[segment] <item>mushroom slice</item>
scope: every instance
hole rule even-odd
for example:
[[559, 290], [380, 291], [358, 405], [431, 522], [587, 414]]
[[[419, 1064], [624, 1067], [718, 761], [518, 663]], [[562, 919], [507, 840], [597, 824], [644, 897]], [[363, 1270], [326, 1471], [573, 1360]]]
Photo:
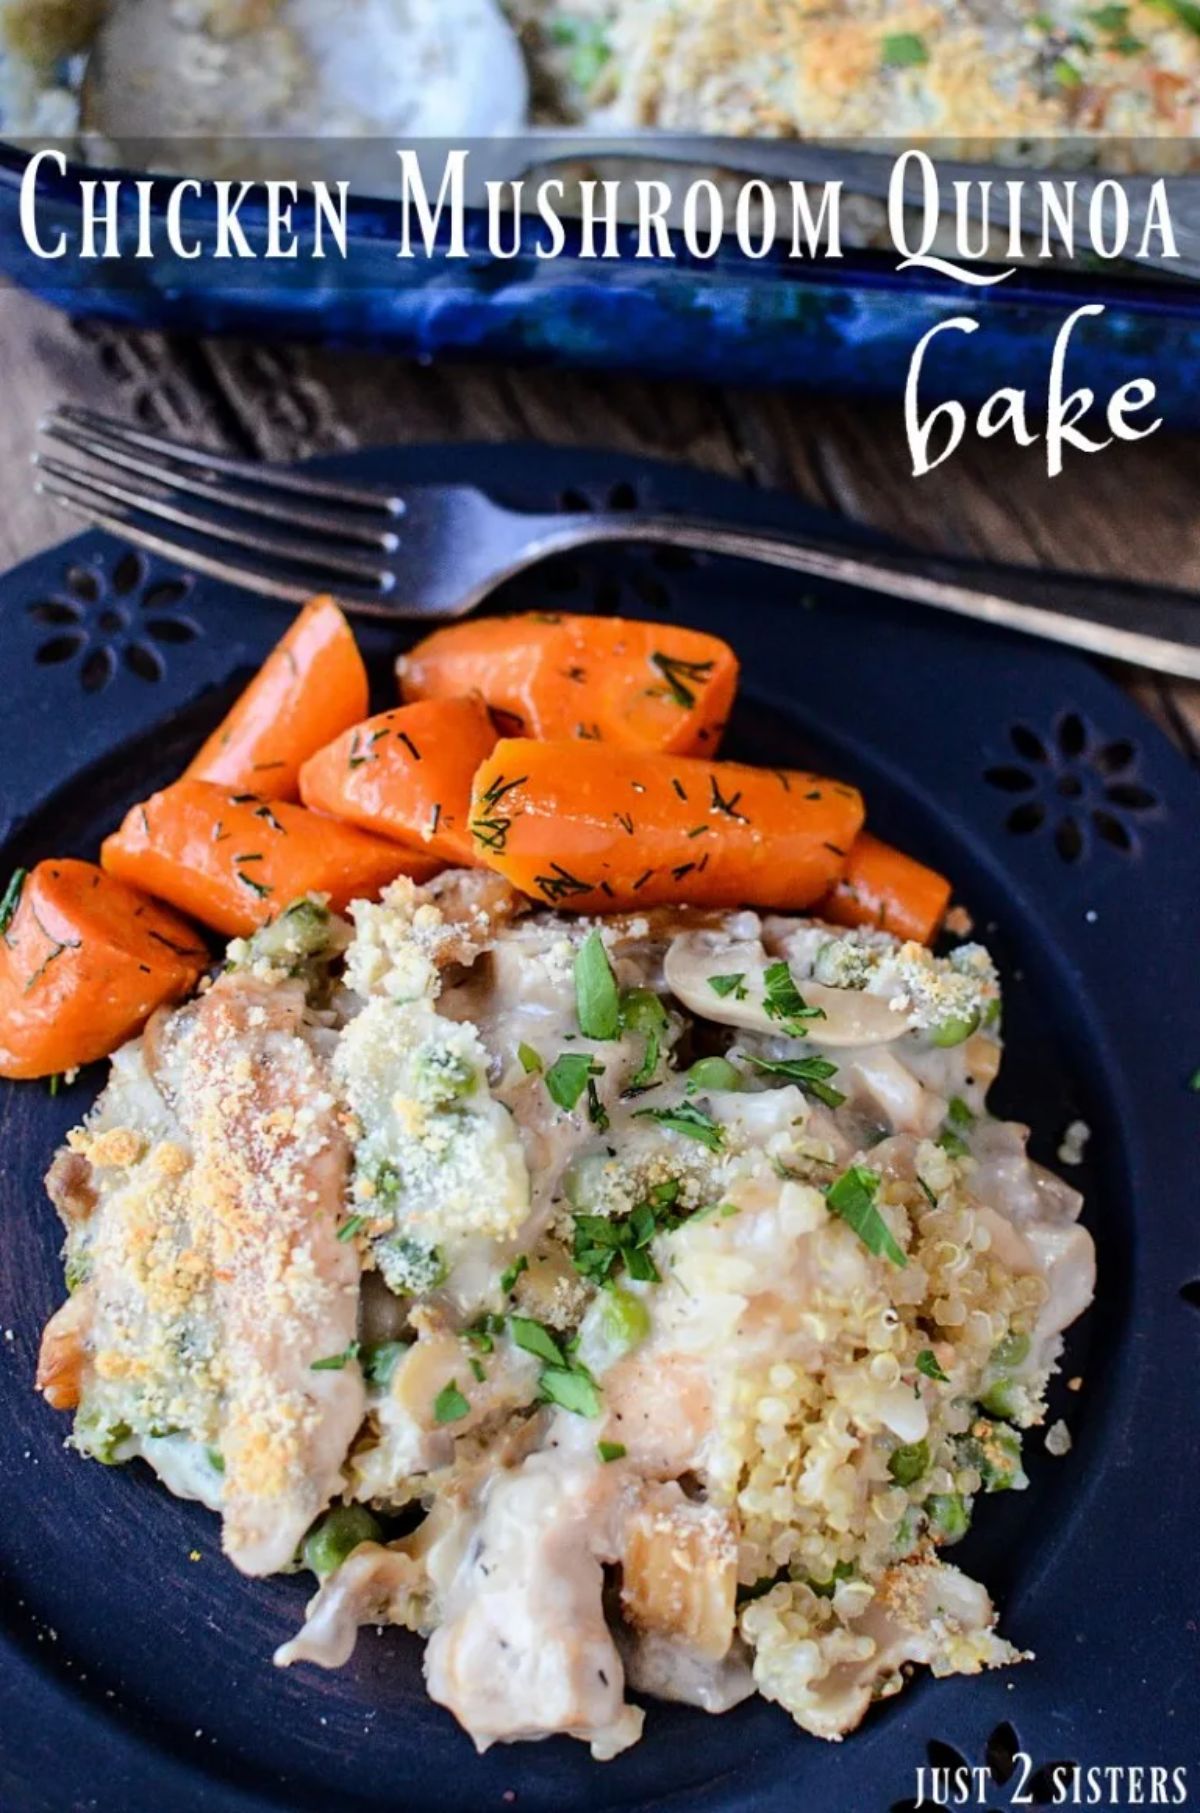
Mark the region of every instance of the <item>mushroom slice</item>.
[[[664, 978], [672, 994], [695, 1015], [719, 1023], [776, 1037], [787, 1030], [778, 1017], [771, 1016], [766, 1005], [766, 973], [770, 965], [761, 943], [734, 942], [716, 932], [693, 932], [680, 935], [671, 944], [664, 963]], [[815, 1047], [864, 1047], [893, 1042], [910, 1030], [910, 1015], [894, 1010], [887, 998], [855, 990], [834, 988], [805, 979], [796, 983], [807, 1006], [820, 1010], [820, 1016], [805, 1021], [807, 1040]], [[737, 976], [741, 981], [723, 994], [712, 981]]]

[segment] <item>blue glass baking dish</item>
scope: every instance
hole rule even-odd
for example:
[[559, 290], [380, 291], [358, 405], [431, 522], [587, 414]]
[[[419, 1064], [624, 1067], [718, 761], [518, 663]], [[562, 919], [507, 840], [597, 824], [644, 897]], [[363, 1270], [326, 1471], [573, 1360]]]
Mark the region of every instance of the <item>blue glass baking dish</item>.
[[[1200, 424], [1200, 286], [1062, 269], [1025, 269], [987, 289], [971, 289], [928, 272], [898, 272], [893, 254], [849, 250], [840, 263], [795, 263], [780, 255], [750, 261], [728, 240], [711, 260], [598, 263], [581, 258], [578, 235], [569, 228], [563, 255], [549, 262], [534, 255], [535, 226], [526, 227], [517, 257], [500, 261], [488, 252], [482, 211], [467, 214], [468, 261], [398, 260], [400, 203], [351, 197], [347, 258], [280, 262], [184, 260], [158, 240], [154, 260], [81, 261], [73, 255], [80, 229], [79, 169], [40, 171], [38, 214], [46, 243], [65, 231], [69, 254], [53, 263], [35, 258], [20, 232], [19, 197], [28, 151], [0, 143], [0, 275], [70, 313], [143, 327], [387, 347], [423, 360], [456, 356], [638, 371], [642, 374], [900, 398], [914, 347], [928, 329], [954, 315], [978, 320], [980, 332], [940, 336], [924, 367], [922, 396], [978, 403], [1001, 384], [1025, 388], [1034, 414], [1045, 395], [1051, 347], [1066, 318], [1084, 303], [1101, 304], [1104, 311], [1079, 323], [1068, 359], [1067, 384], [1088, 384], [1101, 399], [1134, 377], [1150, 378], [1158, 388], [1157, 410], [1175, 426]], [[184, 205], [182, 221], [188, 236], [211, 244], [217, 210], [204, 194]], [[265, 243], [266, 211], [250, 202], [239, 215], [251, 244]], [[152, 191], [151, 214], [161, 230], [169, 183], [160, 179]], [[124, 226], [132, 239], [131, 183], [123, 189]]]

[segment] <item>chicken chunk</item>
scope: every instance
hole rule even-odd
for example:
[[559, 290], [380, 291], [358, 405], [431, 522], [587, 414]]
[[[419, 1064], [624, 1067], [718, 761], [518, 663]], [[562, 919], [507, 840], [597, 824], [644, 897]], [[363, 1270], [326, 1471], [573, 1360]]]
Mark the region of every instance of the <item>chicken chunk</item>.
[[156, 1027], [153, 1076], [140, 1040], [117, 1055], [110, 1087], [55, 1169], [68, 1227], [68, 1273], [78, 1288], [44, 1333], [39, 1382], [55, 1407], [78, 1405], [75, 1443], [102, 1459], [148, 1458], [170, 1437], [175, 1464], [181, 1438], [207, 1456], [220, 1488], [194, 1492], [223, 1506], [225, 1550], [243, 1572], [264, 1575], [288, 1564], [310, 1523], [338, 1488], [343, 1461], [363, 1415], [364, 1393], [357, 1365], [347, 1357], [357, 1327], [358, 1260], [355, 1248], [336, 1239], [348, 1158], [323, 1059], [307, 1021], [304, 985], [298, 980], [273, 985], [230, 971], [209, 992]]

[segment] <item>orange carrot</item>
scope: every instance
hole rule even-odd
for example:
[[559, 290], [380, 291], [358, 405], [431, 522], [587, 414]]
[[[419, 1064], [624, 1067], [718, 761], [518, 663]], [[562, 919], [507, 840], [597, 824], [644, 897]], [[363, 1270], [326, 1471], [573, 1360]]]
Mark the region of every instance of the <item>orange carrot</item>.
[[300, 795], [305, 806], [461, 866], [478, 862], [469, 828], [472, 778], [498, 741], [487, 707], [477, 698], [420, 702], [371, 718], [308, 759], [300, 773]]
[[805, 773], [777, 771], [578, 743], [502, 740], [475, 776], [471, 828], [482, 860], [535, 899], [572, 911], [603, 912], [672, 903], [722, 908], [743, 904], [782, 909], [804, 908], [826, 893], [840, 874], [863, 819], [863, 802], [855, 789]]
[[176, 914], [85, 861], [43, 861], [29, 874], [18, 871], [0, 908], [0, 1075], [11, 1078], [49, 1076], [103, 1058], [139, 1031], [156, 1007], [189, 994], [210, 958], [197, 932]]
[[525, 615], [506, 618], [477, 618], [436, 631], [399, 660], [397, 668], [405, 701], [478, 695], [503, 718], [510, 734], [548, 740], [578, 738], [688, 755], [715, 756], [736, 689], [739, 663], [727, 644], [716, 637], [671, 625], [584, 616]]
[[160, 896], [225, 935], [247, 935], [306, 893], [329, 894], [334, 910], [342, 910], [352, 898], [373, 896], [399, 874], [425, 881], [440, 866], [435, 860], [403, 850], [398, 845], [324, 818], [292, 803], [267, 801], [251, 793], [232, 793], [210, 783], [183, 779], [130, 811], [119, 830], [104, 841], [100, 858], [106, 871]]
[[902, 939], [930, 943], [940, 927], [950, 900], [951, 884], [944, 876], [864, 832], [852, 844], [844, 873], [816, 910], [818, 916], [838, 925], [849, 927], [870, 926], [885, 930]]
[[237, 790], [256, 789], [273, 799], [296, 800], [299, 767], [305, 759], [367, 714], [368, 680], [354, 637], [342, 612], [330, 597], [317, 597], [305, 607], [232, 708], [186, 769], [185, 778], [207, 781]]

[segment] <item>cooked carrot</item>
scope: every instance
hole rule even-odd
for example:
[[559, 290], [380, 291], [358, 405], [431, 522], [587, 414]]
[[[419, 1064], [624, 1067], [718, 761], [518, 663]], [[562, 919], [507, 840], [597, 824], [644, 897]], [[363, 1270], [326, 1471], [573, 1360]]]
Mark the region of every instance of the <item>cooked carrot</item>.
[[475, 776], [471, 828], [482, 860], [535, 899], [570, 911], [601, 912], [670, 903], [725, 907], [742, 904], [783, 909], [804, 908], [829, 891], [863, 822], [863, 802], [855, 789], [805, 773], [777, 771], [578, 743], [502, 740]]
[[106, 1056], [139, 1031], [156, 1007], [189, 994], [210, 958], [197, 932], [176, 914], [88, 862], [66, 859], [42, 862], [30, 873], [17, 872], [0, 908], [0, 1075], [11, 1078], [51, 1076]]
[[686, 628], [628, 620], [582, 616], [526, 615], [505, 618], [473, 619], [435, 632], [397, 662], [402, 695], [406, 701], [478, 695], [504, 720], [508, 733], [547, 740], [577, 738], [688, 755], [715, 756], [736, 689], [739, 665], [731, 648], [718, 638]]
[[186, 769], [185, 778], [207, 781], [237, 790], [254, 789], [273, 799], [298, 799], [298, 771], [304, 760], [367, 714], [368, 686], [363, 662], [345, 616], [330, 597], [317, 597], [304, 608], [227, 715]]
[[468, 866], [478, 861], [469, 828], [472, 777], [496, 744], [497, 734], [485, 705], [477, 698], [426, 701], [384, 713], [356, 727], [307, 760], [300, 773], [300, 795], [305, 806], [454, 863]]
[[844, 873], [816, 909], [818, 916], [838, 925], [849, 927], [870, 926], [885, 930], [902, 939], [928, 943], [934, 938], [946, 913], [951, 893], [951, 883], [937, 872], [864, 832], [852, 844]]
[[104, 841], [100, 858], [106, 871], [161, 897], [224, 935], [247, 935], [305, 893], [329, 894], [334, 910], [342, 910], [352, 898], [372, 896], [401, 873], [424, 881], [441, 866], [434, 860], [402, 849], [397, 844], [321, 817], [294, 803], [267, 801], [252, 793], [233, 793], [210, 783], [183, 779], [130, 811], [119, 830]]

